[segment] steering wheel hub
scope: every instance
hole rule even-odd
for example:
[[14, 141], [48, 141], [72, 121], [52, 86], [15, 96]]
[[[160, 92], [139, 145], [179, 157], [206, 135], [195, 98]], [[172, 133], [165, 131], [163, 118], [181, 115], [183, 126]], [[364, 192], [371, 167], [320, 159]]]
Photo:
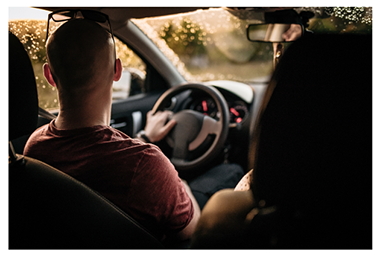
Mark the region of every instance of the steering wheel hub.
[[170, 138], [167, 140], [171, 142], [167, 143], [172, 147], [176, 148], [176, 152], [173, 152], [173, 157], [185, 159], [187, 155], [188, 150], [193, 150], [196, 148], [189, 148], [189, 144], [197, 138], [197, 136], [201, 130], [204, 117], [201, 113], [191, 110], [186, 110], [178, 112], [174, 115], [172, 119], [176, 120], [176, 125], [168, 136]]

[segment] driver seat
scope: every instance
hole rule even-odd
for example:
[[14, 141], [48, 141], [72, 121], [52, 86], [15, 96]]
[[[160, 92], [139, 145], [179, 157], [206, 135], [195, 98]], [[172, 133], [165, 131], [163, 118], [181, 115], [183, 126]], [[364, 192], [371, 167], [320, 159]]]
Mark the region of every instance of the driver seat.
[[9, 249], [136, 249], [163, 248], [163, 244], [123, 211], [99, 194], [80, 182], [60, 171], [38, 160], [14, 153], [11, 141], [24, 135], [32, 133], [36, 127], [38, 116], [38, 101], [35, 78], [30, 60], [21, 43], [16, 36], [9, 32]]

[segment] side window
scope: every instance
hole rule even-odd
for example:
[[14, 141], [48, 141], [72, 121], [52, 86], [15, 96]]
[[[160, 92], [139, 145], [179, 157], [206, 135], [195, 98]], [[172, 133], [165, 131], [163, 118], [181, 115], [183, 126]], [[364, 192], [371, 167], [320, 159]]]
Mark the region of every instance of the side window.
[[[39, 100], [39, 107], [52, 111], [59, 109], [58, 97], [56, 88], [49, 85], [43, 75], [43, 64], [47, 62], [45, 46], [46, 30], [48, 12], [43, 11], [30, 8], [21, 8], [11, 7], [9, 10], [9, 30], [19, 38], [28, 54], [32, 63], [35, 75]], [[123, 74], [121, 80], [114, 83], [113, 94], [113, 100], [121, 100], [137, 94], [145, 92], [145, 87], [146, 64], [125, 44], [116, 38], [115, 39], [117, 55], [121, 60], [123, 64]], [[37, 18], [30, 18], [31, 16]]]
[[116, 49], [117, 53], [117, 57], [120, 58], [123, 66], [123, 73], [121, 78], [118, 82], [114, 82], [113, 93], [113, 100], [125, 99], [126, 98], [140, 93], [144, 93], [146, 88], [144, 83], [146, 74], [146, 64], [138, 57], [136, 53], [131, 50], [128, 46], [121, 41], [115, 38]]

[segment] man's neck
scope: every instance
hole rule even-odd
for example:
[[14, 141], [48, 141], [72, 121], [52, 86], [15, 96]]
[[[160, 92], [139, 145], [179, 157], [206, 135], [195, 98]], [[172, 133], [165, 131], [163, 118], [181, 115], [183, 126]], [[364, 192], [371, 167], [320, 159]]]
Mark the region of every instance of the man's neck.
[[67, 109], [61, 108], [58, 116], [55, 121], [55, 125], [58, 129], [67, 130], [96, 126], [99, 125], [104, 125], [108, 126], [110, 122], [110, 111], [106, 108], [98, 110], [94, 109], [76, 108], [78, 109]]
[[63, 129], [67, 130], [74, 129], [97, 126], [98, 125], [104, 125], [108, 126], [110, 123], [112, 100], [112, 83], [108, 86], [102, 86], [97, 88], [104, 88], [100, 90], [87, 91], [80, 94], [65, 94], [59, 91], [59, 95], [58, 95], [60, 106], [60, 111], [55, 121], [55, 124], [58, 129]]

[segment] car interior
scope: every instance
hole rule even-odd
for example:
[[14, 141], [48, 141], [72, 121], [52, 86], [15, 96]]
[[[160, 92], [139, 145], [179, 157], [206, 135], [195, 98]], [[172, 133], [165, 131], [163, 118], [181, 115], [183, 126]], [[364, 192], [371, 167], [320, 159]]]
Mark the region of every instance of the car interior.
[[[130, 19], [183, 13], [209, 7], [123, 7], [89, 7], [85, 9], [97, 10], [109, 15], [115, 35], [138, 53], [146, 64], [146, 76], [143, 82], [147, 91], [112, 103], [111, 125], [133, 138], [145, 126], [147, 111], [172, 110], [179, 125], [165, 140], [157, 144], [176, 167], [180, 176], [190, 180], [216, 164], [226, 162], [238, 163], [247, 172], [254, 168], [253, 193], [257, 201], [262, 200], [267, 203], [250, 225], [252, 231], [239, 234], [226, 234], [227, 243], [213, 238], [191, 246], [195, 249], [368, 249], [372, 248], [373, 221], [372, 150], [372, 34], [328, 34], [318, 35], [305, 31], [309, 13], [284, 20], [283, 15], [276, 20], [271, 13], [266, 19], [272, 23], [292, 23], [296, 19], [304, 34], [282, 52], [268, 83], [248, 86], [243, 83], [225, 80], [202, 82], [187, 81], [176, 68], [153, 44]], [[23, 148], [30, 134], [37, 128], [48, 123], [57, 115], [58, 111], [44, 111], [39, 105], [35, 75], [28, 55], [22, 43], [13, 33], [9, 32], [9, 236], [9, 249], [189, 249], [191, 243], [165, 243], [160, 241], [129, 215], [91, 188], [41, 161], [23, 155]], [[257, 28], [247, 27], [247, 34], [253, 33]], [[44, 7], [49, 11], [59, 10], [59, 7]], [[276, 210], [265, 213], [268, 206]]]

